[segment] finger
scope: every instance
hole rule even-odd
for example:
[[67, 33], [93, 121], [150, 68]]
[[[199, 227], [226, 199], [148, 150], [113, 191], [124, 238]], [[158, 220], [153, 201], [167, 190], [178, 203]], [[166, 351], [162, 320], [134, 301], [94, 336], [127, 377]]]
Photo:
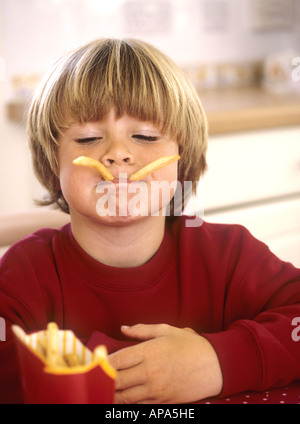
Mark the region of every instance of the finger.
[[198, 335], [198, 333], [194, 330], [188, 327], [182, 329], [193, 334]]
[[117, 391], [115, 393], [115, 403], [118, 404], [127, 404], [146, 403], [147, 400], [149, 400], [149, 403], [155, 403], [153, 398], [152, 400], [149, 395], [147, 387], [143, 385], [138, 385], [140, 386], [136, 386], [126, 389], [127, 390]]
[[138, 339], [139, 340], [148, 340], [168, 334], [171, 331], [172, 327], [166, 324], [137, 324], [130, 327], [128, 326], [122, 326], [121, 329], [124, 334], [129, 337]]
[[143, 361], [143, 357], [141, 349], [138, 349], [140, 345], [136, 345], [134, 346], [125, 348], [114, 353], [110, 354], [108, 358], [110, 363], [117, 371], [120, 370], [130, 368], [138, 365]]
[[127, 369], [126, 369], [119, 371], [118, 370], [115, 386], [118, 391], [127, 389], [131, 387], [137, 386], [145, 383], [146, 380], [143, 372], [143, 368], [141, 364], [138, 365]]

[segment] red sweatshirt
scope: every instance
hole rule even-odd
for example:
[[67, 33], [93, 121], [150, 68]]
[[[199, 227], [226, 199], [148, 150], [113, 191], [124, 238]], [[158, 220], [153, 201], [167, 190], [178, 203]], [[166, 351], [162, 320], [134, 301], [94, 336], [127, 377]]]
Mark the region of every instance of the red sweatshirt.
[[189, 228], [185, 226], [185, 218], [180, 216], [166, 232], [159, 250], [149, 262], [139, 267], [123, 269], [104, 265], [89, 257], [73, 239], [70, 224], [59, 231], [50, 229], [41, 230], [13, 246], [5, 255], [0, 263], [0, 317], [4, 318], [7, 326], [7, 341], [0, 341], [0, 403], [22, 403], [17, 359], [10, 329], [12, 323], [22, 326], [26, 332], [45, 329], [49, 321], [55, 321], [60, 328], [73, 330], [78, 337], [91, 348], [106, 339], [110, 352], [122, 347], [120, 328], [122, 324], [131, 325], [137, 323], [166, 323], [180, 327], [190, 327], [209, 339], [216, 351], [222, 368], [224, 384], [221, 396], [248, 390], [264, 390], [273, 386], [285, 385], [296, 379], [300, 379], [300, 344], [292, 340], [292, 319], [300, 316], [300, 270], [274, 256], [265, 245], [257, 240], [244, 228], [236, 225], [204, 224], [199, 227]]

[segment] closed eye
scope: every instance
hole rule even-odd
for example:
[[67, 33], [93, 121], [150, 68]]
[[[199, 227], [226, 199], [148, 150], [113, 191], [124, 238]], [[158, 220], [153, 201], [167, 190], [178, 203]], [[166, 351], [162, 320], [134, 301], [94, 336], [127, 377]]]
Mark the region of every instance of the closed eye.
[[148, 136], [140, 134], [136, 134], [138, 135], [133, 135], [132, 138], [137, 139], [143, 141], [154, 142], [158, 140], [160, 138], [156, 136]]
[[102, 140], [102, 138], [100, 137], [89, 137], [85, 138], [81, 138], [74, 140], [78, 143], [83, 144], [95, 143], [94, 142]]

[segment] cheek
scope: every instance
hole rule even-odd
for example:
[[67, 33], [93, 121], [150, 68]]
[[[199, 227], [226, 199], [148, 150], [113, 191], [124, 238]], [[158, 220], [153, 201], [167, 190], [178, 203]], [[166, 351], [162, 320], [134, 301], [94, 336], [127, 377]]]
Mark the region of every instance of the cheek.
[[177, 162], [169, 165], [165, 167], [160, 169], [152, 174], [152, 180], [157, 181], [165, 181], [171, 184], [173, 182], [178, 180], [178, 164]]
[[68, 192], [74, 185], [75, 187], [78, 180], [76, 174], [69, 165], [65, 165], [67, 166], [62, 166], [60, 170], [60, 176], [59, 174], [61, 188], [63, 192], [63, 193]]
[[78, 192], [77, 191], [80, 186], [76, 183], [76, 179], [72, 178], [72, 174], [70, 174], [64, 170], [64, 171], [60, 173], [60, 182], [61, 190], [67, 203], [72, 207], [74, 203], [74, 199], [79, 198], [80, 198], [80, 193]]
[[90, 199], [92, 192], [95, 192], [98, 181], [95, 177], [93, 172], [89, 172], [85, 169], [80, 167], [76, 167], [72, 163], [66, 165], [61, 168], [60, 175], [60, 184], [62, 192], [68, 204], [72, 207], [72, 205], [84, 204], [88, 204], [92, 199]]
[[151, 207], [152, 215], [157, 213], [167, 207], [174, 196], [178, 183], [178, 167], [177, 162], [159, 170], [153, 174], [150, 184], [150, 188], [148, 200]]

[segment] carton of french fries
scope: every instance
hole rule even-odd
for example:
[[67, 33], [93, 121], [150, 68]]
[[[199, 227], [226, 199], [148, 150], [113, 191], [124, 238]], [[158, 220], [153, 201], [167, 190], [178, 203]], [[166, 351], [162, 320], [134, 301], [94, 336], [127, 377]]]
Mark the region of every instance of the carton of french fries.
[[116, 373], [114, 368], [108, 363], [106, 346], [99, 346], [92, 352], [82, 344], [71, 330], [59, 330], [55, 323], [49, 323], [46, 330], [30, 334], [26, 334], [19, 326], [12, 326], [15, 337], [20, 366], [20, 370], [25, 404], [112, 404], [114, 400], [115, 383]]

